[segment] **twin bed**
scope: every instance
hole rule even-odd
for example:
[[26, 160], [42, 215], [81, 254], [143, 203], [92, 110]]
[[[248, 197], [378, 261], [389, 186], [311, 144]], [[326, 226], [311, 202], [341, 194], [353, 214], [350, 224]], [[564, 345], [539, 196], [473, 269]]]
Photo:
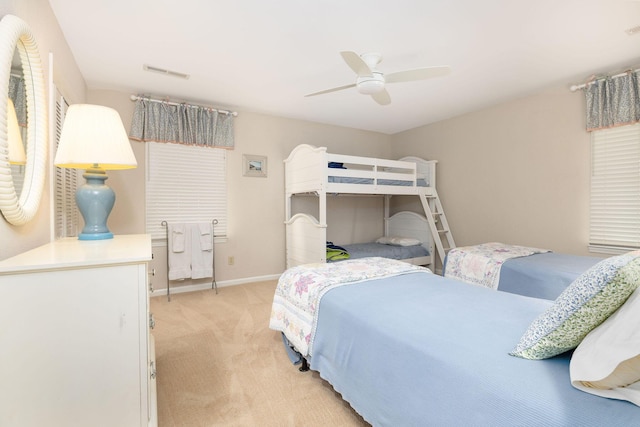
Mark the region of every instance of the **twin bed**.
[[[366, 258], [331, 264], [303, 265], [287, 270], [280, 279], [274, 298], [270, 327], [283, 333], [289, 343], [365, 420], [374, 425], [549, 425], [568, 426], [637, 425], [640, 418], [640, 408], [622, 399], [640, 401], [640, 382], [618, 389], [602, 391], [609, 399], [581, 391], [570, 374], [573, 364], [596, 366], [599, 362], [574, 362], [570, 350], [542, 360], [531, 360], [511, 355], [521, 344], [527, 331], [543, 316], [557, 308], [558, 302], [511, 293], [498, 291], [438, 276], [423, 268], [384, 258]], [[600, 268], [578, 283], [579, 295], [594, 282], [606, 285], [615, 281]], [[640, 280], [640, 262], [636, 262], [627, 282], [626, 292], [630, 293]], [[637, 290], [622, 307], [633, 313], [640, 313], [640, 294]], [[633, 343], [635, 354], [640, 354], [640, 334], [626, 331]], [[634, 314], [635, 322], [628, 326], [636, 331], [640, 316]], [[590, 293], [598, 297], [603, 293], [601, 288]], [[612, 347], [603, 341], [605, 353]], [[622, 270], [618, 261], [615, 273]]]
[[446, 256], [443, 268], [443, 276], [473, 284], [503, 291], [539, 298], [554, 300], [581, 274], [602, 260], [603, 258], [555, 253], [545, 249], [533, 248], [492, 242], [471, 246], [454, 248]]

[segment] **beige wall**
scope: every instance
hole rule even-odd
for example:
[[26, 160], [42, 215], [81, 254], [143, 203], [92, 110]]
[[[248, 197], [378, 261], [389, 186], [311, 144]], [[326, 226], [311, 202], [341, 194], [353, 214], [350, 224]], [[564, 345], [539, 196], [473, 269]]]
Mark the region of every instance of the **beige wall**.
[[[29, 24], [37, 42], [45, 74], [45, 83], [48, 89], [48, 75], [50, 67], [49, 60], [49, 52], [53, 53], [54, 61], [54, 78], [58, 86], [65, 95], [72, 98], [77, 102], [83, 102], [86, 88], [84, 80], [81, 75], [47, 0], [12, 1], [6, 0], [0, 0], [0, 16], [11, 14], [19, 17]], [[50, 238], [50, 199], [49, 192], [50, 180], [47, 178], [39, 210], [34, 220], [23, 226], [11, 226], [0, 216], [0, 260], [4, 259], [48, 242]]]
[[[240, 111], [235, 121], [235, 149], [227, 152], [228, 208], [228, 242], [216, 244], [216, 281], [230, 282], [280, 274], [285, 267], [284, 212], [284, 172], [283, 161], [295, 146], [302, 143], [328, 147], [330, 151], [387, 158], [390, 154], [390, 136], [382, 134]], [[145, 225], [144, 219], [145, 205], [144, 188], [145, 166], [144, 143], [131, 142], [139, 165], [137, 169], [124, 171], [110, 171], [108, 184], [116, 191], [116, 203], [109, 219], [109, 228], [116, 234], [143, 233]], [[134, 105], [130, 100], [131, 93], [91, 90], [88, 93], [88, 102], [112, 107], [119, 111], [126, 129], [130, 128]], [[243, 177], [242, 154], [263, 155], [268, 157], [268, 176], [264, 178]], [[155, 289], [166, 287], [166, 247], [154, 247], [154, 266], [156, 270]], [[380, 211], [363, 208], [362, 202], [356, 202], [348, 214], [368, 217], [381, 221]], [[351, 224], [343, 225], [343, 235], [351, 235]], [[171, 286], [192, 285], [189, 280]], [[234, 256], [234, 265], [228, 265], [228, 259]]]
[[439, 161], [437, 170], [438, 190], [457, 246], [493, 241], [548, 248], [558, 252], [587, 255], [589, 198], [590, 140], [584, 124], [584, 102], [582, 93], [572, 93], [565, 87], [559, 87], [522, 99], [394, 135], [392, 139], [392, 156], [415, 155]]

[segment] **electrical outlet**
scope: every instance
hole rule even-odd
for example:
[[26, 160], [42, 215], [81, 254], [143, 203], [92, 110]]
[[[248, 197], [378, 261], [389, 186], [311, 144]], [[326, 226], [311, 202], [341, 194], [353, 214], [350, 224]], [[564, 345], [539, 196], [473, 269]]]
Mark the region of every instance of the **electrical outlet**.
[[232, 266], [233, 264], [234, 266], [234, 260], [235, 262], [234, 256], [229, 256], [228, 259], [228, 265]]

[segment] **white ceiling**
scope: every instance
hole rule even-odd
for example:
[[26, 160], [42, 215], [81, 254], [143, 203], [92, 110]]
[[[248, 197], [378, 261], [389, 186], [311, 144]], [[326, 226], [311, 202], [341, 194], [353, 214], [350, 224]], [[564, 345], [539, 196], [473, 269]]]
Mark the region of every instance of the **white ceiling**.
[[[625, 30], [640, 24], [640, 1], [616, 0], [261, 0], [49, 0], [89, 89], [111, 89], [246, 111], [257, 112], [392, 134], [533, 93], [550, 87], [582, 82], [592, 74], [617, 71], [640, 65], [640, 34], [628, 35]], [[355, 75], [338, 53], [345, 50], [383, 53], [380, 71], [389, 72], [434, 65], [449, 65], [453, 70], [448, 76], [422, 81], [387, 85], [393, 103], [384, 107], [353, 89], [305, 98], [306, 94], [355, 82]], [[142, 70], [145, 64], [191, 75], [188, 81]]]

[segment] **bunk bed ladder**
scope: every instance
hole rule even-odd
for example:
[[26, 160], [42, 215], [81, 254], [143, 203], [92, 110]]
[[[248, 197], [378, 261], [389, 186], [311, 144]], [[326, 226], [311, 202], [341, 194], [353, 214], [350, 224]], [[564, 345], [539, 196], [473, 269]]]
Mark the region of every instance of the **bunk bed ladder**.
[[451, 249], [455, 248], [455, 243], [439, 197], [434, 187], [432, 194], [425, 194], [420, 198], [425, 212], [426, 216], [435, 244], [441, 263], [444, 263], [446, 253]]

